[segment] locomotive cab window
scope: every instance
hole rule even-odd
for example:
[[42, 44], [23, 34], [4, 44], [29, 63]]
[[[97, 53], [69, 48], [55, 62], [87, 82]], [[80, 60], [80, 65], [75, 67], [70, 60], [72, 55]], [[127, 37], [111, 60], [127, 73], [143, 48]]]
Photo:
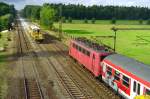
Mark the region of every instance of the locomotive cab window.
[[146, 90], [145, 94], [148, 95], [150, 95], [150, 90], [146, 89]]
[[108, 73], [110, 77], [112, 74], [112, 68], [108, 66], [107, 67], [107, 75]]
[[125, 86], [129, 88], [129, 78], [123, 75], [123, 79], [122, 80], [124, 81], [121, 83]]
[[114, 79], [119, 81], [120, 79], [120, 73], [117, 71], [115, 71], [115, 74]]
[[101, 61], [107, 56], [102, 55], [101, 57], [100, 55], [100, 61]]

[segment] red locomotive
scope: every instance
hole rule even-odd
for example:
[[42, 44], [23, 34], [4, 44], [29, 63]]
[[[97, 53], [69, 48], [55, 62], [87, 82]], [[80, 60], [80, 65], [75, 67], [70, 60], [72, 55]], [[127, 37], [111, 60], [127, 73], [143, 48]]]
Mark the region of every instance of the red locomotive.
[[133, 99], [135, 96], [140, 95], [150, 95], [150, 68], [149, 66], [139, 62], [135, 60], [119, 54], [114, 53], [112, 50], [105, 46], [101, 45], [101, 46], [95, 43], [93, 43], [86, 39], [80, 38], [76, 38], [78, 39], [71, 40], [69, 50], [69, 55], [76, 60], [81, 64], [87, 68], [95, 77], [100, 77], [100, 78], [117, 92], [125, 98], [129, 99]]

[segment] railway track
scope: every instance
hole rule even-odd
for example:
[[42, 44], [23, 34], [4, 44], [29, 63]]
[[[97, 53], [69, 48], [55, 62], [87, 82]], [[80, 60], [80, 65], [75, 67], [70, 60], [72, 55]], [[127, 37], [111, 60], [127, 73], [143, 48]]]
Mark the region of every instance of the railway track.
[[[26, 57], [30, 56], [29, 53], [29, 49], [30, 51], [29, 47], [30, 47], [27, 41], [24, 33], [23, 32], [21, 24], [19, 20], [18, 20], [17, 24], [18, 40], [18, 54], [20, 58], [21, 62], [23, 79], [22, 83], [23, 81], [23, 87], [24, 91], [23, 89], [24, 96], [23, 97], [22, 95], [23, 99], [43, 99], [43, 97], [39, 82], [38, 78], [37, 77], [37, 73], [35, 68], [33, 64], [33, 66], [32, 69], [33, 67], [32, 73], [33, 71], [34, 77], [31, 77], [31, 78], [27, 76], [27, 72], [25, 68], [26, 68], [26, 63], [25, 61]], [[31, 57], [33, 58], [32, 55]]]
[[[92, 99], [92, 97], [84, 93], [80, 86], [78, 85], [77, 84], [72, 78], [69, 77], [71, 76], [68, 76], [61, 66], [61, 65], [55, 57], [50, 57], [52, 58], [47, 58], [48, 61], [50, 65], [48, 66], [52, 66], [54, 69], [59, 80], [59, 83], [64, 86], [62, 87], [66, 90], [67, 94], [66, 95], [65, 94], [66, 98], [77, 99]], [[39, 45], [39, 48], [43, 50], [44, 51], [46, 51], [45, 47], [44, 49], [43, 46]]]

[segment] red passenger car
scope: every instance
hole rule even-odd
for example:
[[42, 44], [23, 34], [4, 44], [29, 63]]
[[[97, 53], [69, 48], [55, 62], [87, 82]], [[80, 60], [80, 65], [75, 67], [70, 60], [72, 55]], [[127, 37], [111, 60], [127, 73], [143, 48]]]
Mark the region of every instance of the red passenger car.
[[84, 66], [90, 71], [97, 77], [101, 76], [102, 70], [101, 61], [108, 55], [112, 53], [109, 49], [103, 46], [99, 46], [98, 44], [90, 42], [89, 40], [81, 38], [77, 38], [79, 39], [72, 40], [70, 44], [69, 53], [69, 55], [75, 59]]
[[135, 96], [140, 95], [150, 95], [150, 68], [149, 66], [139, 62], [131, 58], [129, 58], [125, 56], [117, 54], [113, 54], [108, 56], [103, 60], [102, 64], [103, 70], [102, 77], [103, 81], [104, 81], [115, 90], [124, 97], [128, 99], [134, 99]]

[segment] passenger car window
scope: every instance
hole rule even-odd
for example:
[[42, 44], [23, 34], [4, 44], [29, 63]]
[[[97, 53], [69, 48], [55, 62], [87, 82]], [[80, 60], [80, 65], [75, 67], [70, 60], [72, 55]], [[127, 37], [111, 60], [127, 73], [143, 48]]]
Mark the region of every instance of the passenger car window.
[[137, 94], [140, 95], [140, 84], [138, 82], [138, 87]]
[[115, 74], [114, 79], [119, 81], [120, 79], [120, 73], [116, 71], [115, 70]]
[[112, 68], [108, 66], [107, 67], [107, 75], [108, 73], [111, 77], [112, 73]]
[[126, 85], [124, 86], [129, 87], [129, 78], [124, 75], [123, 76], [123, 80], [122, 78], [123, 82], [122, 81], [123, 85]]
[[136, 82], [134, 80], [133, 91], [136, 92]]

